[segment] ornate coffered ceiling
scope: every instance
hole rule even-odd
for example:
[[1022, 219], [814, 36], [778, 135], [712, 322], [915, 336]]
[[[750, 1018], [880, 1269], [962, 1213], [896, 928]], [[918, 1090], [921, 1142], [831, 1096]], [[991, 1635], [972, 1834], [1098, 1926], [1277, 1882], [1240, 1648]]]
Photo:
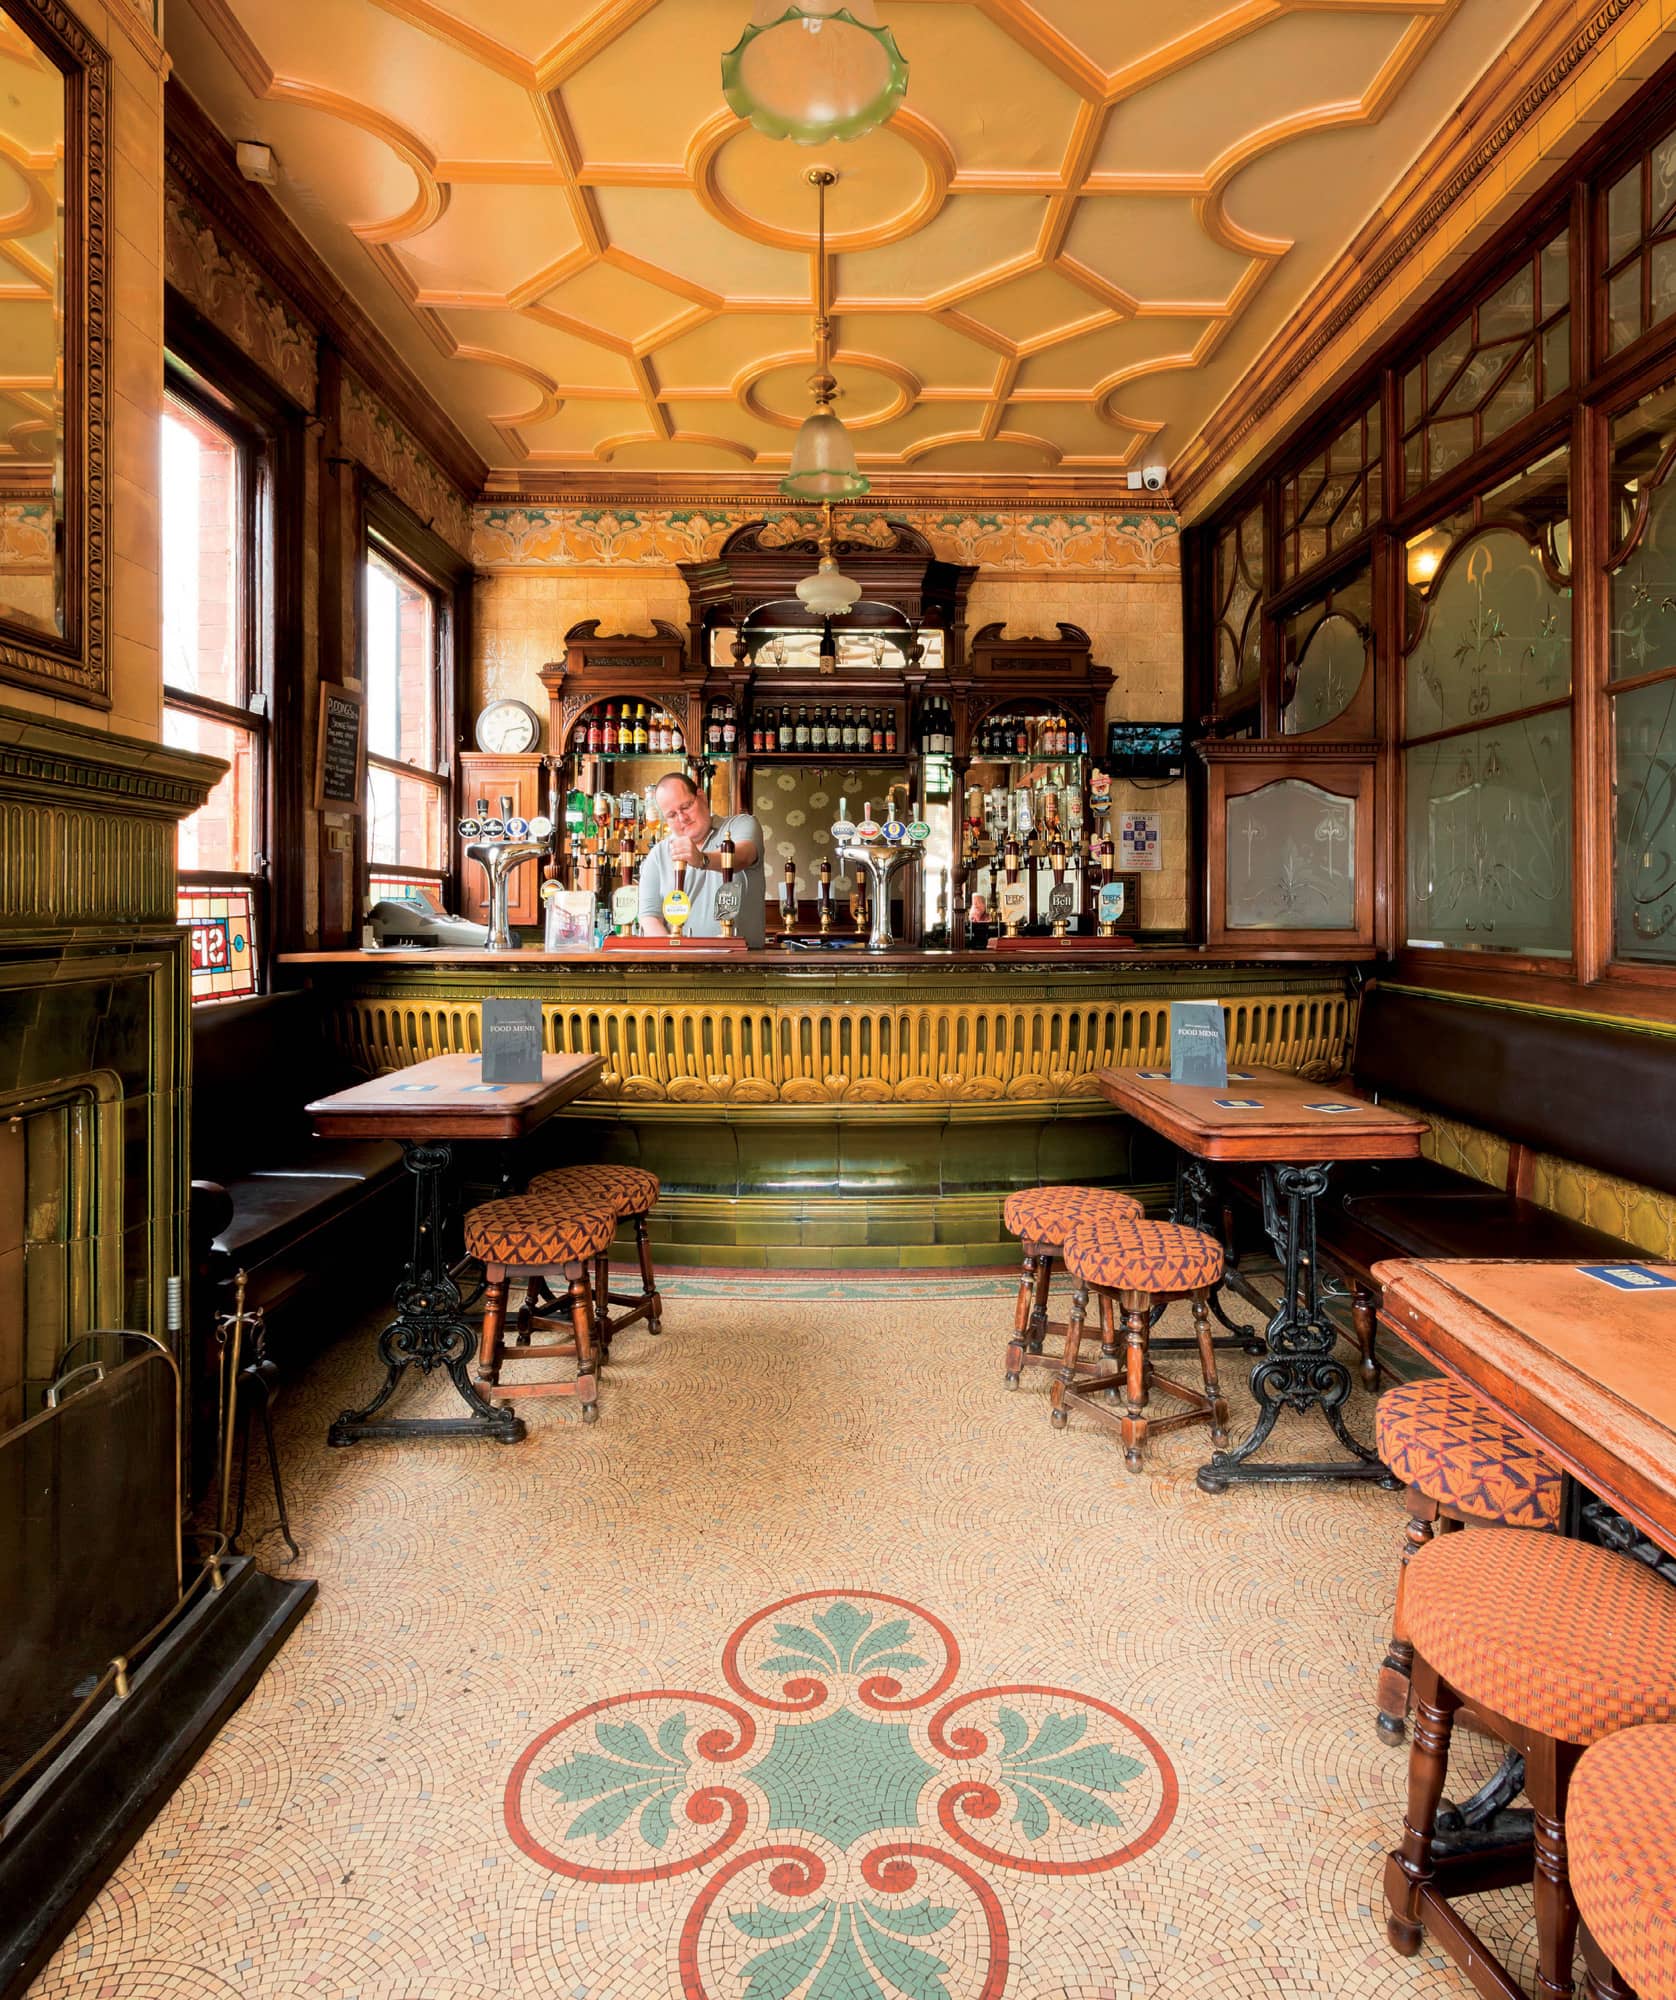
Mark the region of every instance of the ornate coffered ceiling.
[[839, 171], [829, 213], [839, 406], [865, 470], [1088, 477], [1175, 458], [1530, 11], [1529, 0], [885, 0], [883, 11], [912, 64], [907, 102], [887, 127], [851, 144], [807, 149], [761, 139], [722, 105], [717, 62], [750, 12], [745, 0], [171, 0], [168, 42], [182, 79], [230, 137], [265, 139], [281, 158], [283, 204], [494, 470], [532, 483], [611, 467], [635, 473], [780, 473], [808, 403], [814, 205], [803, 175], [816, 162]]

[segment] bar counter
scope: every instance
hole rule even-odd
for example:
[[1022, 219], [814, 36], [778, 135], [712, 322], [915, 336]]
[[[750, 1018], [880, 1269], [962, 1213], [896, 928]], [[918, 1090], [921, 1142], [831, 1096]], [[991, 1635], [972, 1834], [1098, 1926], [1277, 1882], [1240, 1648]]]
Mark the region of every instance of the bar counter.
[[611, 1159], [648, 1167], [662, 1179], [657, 1256], [666, 1263], [804, 1267], [999, 1265], [1017, 1259], [1000, 1210], [1013, 1187], [1056, 1181], [1101, 1182], [1162, 1202], [1172, 1169], [1168, 1149], [1114, 1110], [1099, 1091], [1101, 1069], [1167, 1065], [1171, 1000], [1218, 997], [1227, 1007], [1230, 1062], [1330, 1075], [1344, 1066], [1354, 1010], [1350, 968], [1321, 958], [1255, 959], [1167, 945], [1016, 948], [1005, 952], [717, 951], [687, 939], [676, 950], [557, 953], [393, 949], [287, 955], [280, 963], [315, 987], [338, 1047], [369, 1074], [478, 1045], [481, 1000], [490, 996], [540, 999], [551, 1052], [601, 1054], [606, 1067], [594, 1089], [546, 1128], [554, 1159]]

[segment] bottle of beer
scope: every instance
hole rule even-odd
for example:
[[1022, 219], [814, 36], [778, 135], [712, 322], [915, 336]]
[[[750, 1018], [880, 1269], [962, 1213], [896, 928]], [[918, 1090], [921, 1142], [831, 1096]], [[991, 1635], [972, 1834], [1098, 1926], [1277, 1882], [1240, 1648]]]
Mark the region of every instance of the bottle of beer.
[[884, 753], [893, 756], [897, 753], [898, 739], [895, 711], [893, 709], [885, 711], [884, 724]]
[[684, 735], [679, 722], [672, 716], [670, 730], [670, 742], [669, 746], [671, 754], [678, 755], [682, 754], [685, 748]]
[[883, 754], [885, 745], [885, 737], [883, 717], [880, 711], [875, 708], [871, 717], [870, 746], [874, 754]]
[[645, 755], [650, 751], [650, 739], [646, 708], [645, 703], [636, 703], [636, 754]]
[[754, 709], [751, 732], [751, 747], [753, 754], [761, 754], [765, 749], [765, 721], [764, 712], [760, 709]]
[[719, 704], [712, 701], [708, 709], [706, 723], [706, 748], [712, 756], [719, 756], [721, 750], [722, 738], [721, 720]]
[[771, 709], [765, 713], [763, 736], [765, 753], [772, 754], [777, 752], [779, 735], [777, 712]]
[[724, 705], [722, 732], [723, 755], [730, 757], [734, 755], [737, 747], [737, 718], [735, 706], [731, 701]]

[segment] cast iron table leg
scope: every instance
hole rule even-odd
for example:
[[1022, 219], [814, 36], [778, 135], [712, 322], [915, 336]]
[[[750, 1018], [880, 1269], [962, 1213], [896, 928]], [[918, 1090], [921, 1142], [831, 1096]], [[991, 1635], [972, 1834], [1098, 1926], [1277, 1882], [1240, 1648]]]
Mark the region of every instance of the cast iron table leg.
[[[404, 1142], [405, 1166], [414, 1178], [415, 1205], [412, 1254], [395, 1293], [396, 1315], [379, 1337], [379, 1352], [387, 1370], [383, 1383], [365, 1407], [343, 1411], [328, 1429], [328, 1444], [335, 1446], [387, 1436], [468, 1436], [513, 1443], [525, 1437], [525, 1426], [509, 1406], [490, 1404], [479, 1393], [467, 1372], [478, 1345], [478, 1332], [463, 1317], [463, 1298], [448, 1268], [444, 1237], [446, 1184], [451, 1163], [449, 1144]], [[426, 1376], [439, 1366], [446, 1369], [470, 1414], [374, 1420], [407, 1369], [417, 1368]]]
[[[1350, 1370], [1335, 1356], [1336, 1331], [1320, 1307], [1316, 1233], [1316, 1203], [1328, 1184], [1330, 1169], [1325, 1165], [1267, 1165], [1263, 1171], [1264, 1223], [1283, 1265], [1283, 1288], [1279, 1305], [1266, 1330], [1266, 1354], [1252, 1369], [1251, 1384], [1259, 1415], [1250, 1435], [1230, 1452], [1216, 1454], [1197, 1474], [1197, 1482], [1206, 1492], [1220, 1492], [1232, 1483], [1316, 1479], [1374, 1479], [1393, 1487], [1397, 1484], [1373, 1451], [1354, 1437], [1344, 1422], [1343, 1409], [1351, 1388]], [[1318, 1408], [1352, 1457], [1321, 1462], [1255, 1462], [1253, 1456], [1269, 1438], [1282, 1407], [1305, 1413]]]
[[[1215, 1180], [1206, 1164], [1190, 1154], [1178, 1151], [1171, 1221], [1213, 1237], [1228, 1252], [1218, 1218], [1219, 1200]], [[1256, 1356], [1267, 1351], [1255, 1328], [1231, 1320], [1223, 1300], [1223, 1285], [1220, 1281], [1206, 1300], [1211, 1312], [1232, 1338], [1216, 1336], [1214, 1346], [1225, 1349], [1237, 1348]], [[1151, 1348], [1196, 1351], [1195, 1337], [1151, 1339]], [[1153, 1308], [1154, 1327], [1168, 1308], [1168, 1300]]]

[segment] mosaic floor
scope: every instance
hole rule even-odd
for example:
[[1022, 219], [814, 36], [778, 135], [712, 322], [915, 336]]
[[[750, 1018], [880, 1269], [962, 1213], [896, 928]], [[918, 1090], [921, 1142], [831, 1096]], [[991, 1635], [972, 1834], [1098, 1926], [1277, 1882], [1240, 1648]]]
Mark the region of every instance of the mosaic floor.
[[[323, 1447], [326, 1422], [370, 1377], [365, 1333], [329, 1351], [282, 1405], [282, 1440], [304, 1572], [321, 1580], [317, 1608], [67, 1941], [34, 1990], [40, 2000], [505, 2000], [1051, 2000], [1438, 2000], [1470, 1990], [1437, 1953], [1399, 1960], [1384, 1945], [1378, 1875], [1399, 1818], [1404, 1759], [1374, 1738], [1370, 1696], [1384, 1638], [1401, 1517], [1397, 1497], [1367, 1488], [1245, 1488], [1210, 1499], [1191, 1480], [1206, 1446], [1196, 1430], [1155, 1440], [1146, 1473], [1126, 1475], [1117, 1439], [1081, 1418], [1054, 1434], [1041, 1372], [1008, 1395], [998, 1381], [1008, 1307], [991, 1280], [757, 1283], [692, 1277], [675, 1286], [663, 1341], [636, 1329], [618, 1341], [592, 1428], [567, 1404], [525, 1402], [527, 1443]], [[1509, 1895], [1485, 1916], [1517, 1927], [1524, 1909]]]

